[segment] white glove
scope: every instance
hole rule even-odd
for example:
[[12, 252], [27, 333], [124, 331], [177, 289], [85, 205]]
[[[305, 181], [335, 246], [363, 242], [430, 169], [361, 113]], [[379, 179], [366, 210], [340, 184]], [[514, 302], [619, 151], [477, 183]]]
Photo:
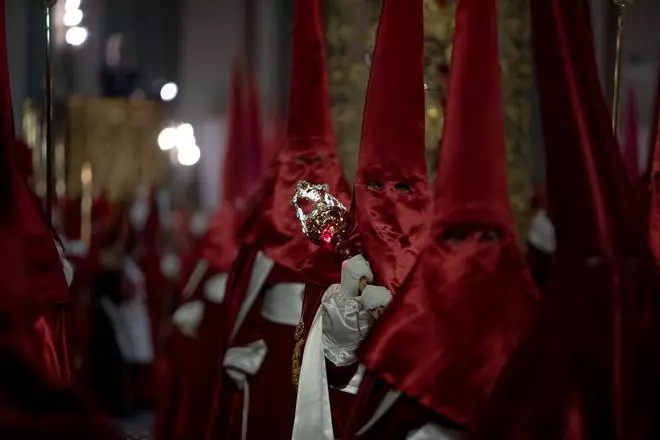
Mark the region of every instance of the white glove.
[[390, 291], [383, 286], [369, 285], [363, 290], [361, 297], [359, 299], [364, 307], [371, 311], [381, 307], [386, 307], [392, 301], [392, 295]]
[[361, 255], [357, 255], [343, 262], [341, 273], [341, 288], [345, 296], [352, 297], [357, 296], [359, 292], [358, 285], [361, 278], [366, 278], [370, 284], [373, 280], [373, 274], [367, 260]]

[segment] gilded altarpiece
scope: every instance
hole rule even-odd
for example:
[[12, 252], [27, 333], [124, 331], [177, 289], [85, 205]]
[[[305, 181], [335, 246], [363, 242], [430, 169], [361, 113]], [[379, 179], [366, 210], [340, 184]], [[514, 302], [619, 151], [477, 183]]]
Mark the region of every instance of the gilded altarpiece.
[[[348, 178], [352, 181], [355, 173], [365, 92], [368, 80], [370, 55], [373, 47], [380, 8], [380, 0], [333, 0], [326, 2], [329, 63], [334, 119], [340, 157]], [[521, 233], [527, 230], [530, 218], [529, 203], [532, 191], [530, 145], [532, 68], [528, 0], [502, 0], [498, 2], [500, 27], [500, 46], [508, 153], [508, 175], [512, 209]], [[427, 155], [430, 174], [434, 171], [444, 120], [442, 104], [446, 94], [446, 81], [451, 61], [451, 43], [454, 26], [455, 0], [425, 0], [425, 31], [427, 110]]]
[[131, 199], [139, 186], [163, 182], [167, 167], [167, 157], [158, 149], [157, 136], [165, 120], [166, 112], [162, 103], [147, 101], [135, 101], [116, 99], [81, 98], [75, 97], [69, 101], [68, 118], [68, 130], [66, 178], [67, 194], [81, 194], [81, 166], [88, 161], [92, 166], [94, 192], [104, 191], [112, 200]]

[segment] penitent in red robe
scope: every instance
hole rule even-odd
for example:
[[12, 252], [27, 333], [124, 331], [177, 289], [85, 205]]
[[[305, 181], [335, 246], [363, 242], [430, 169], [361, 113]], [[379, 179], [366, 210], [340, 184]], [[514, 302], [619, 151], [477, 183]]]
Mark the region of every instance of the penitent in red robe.
[[253, 265], [250, 280], [233, 323], [233, 335], [224, 359], [222, 386], [217, 396], [216, 422], [213, 430], [215, 438], [238, 439], [244, 438], [256, 440], [266, 438], [277, 440], [289, 440], [291, 435], [296, 394], [291, 379], [291, 361], [295, 343], [294, 334], [301, 315], [303, 286], [298, 275], [258, 253]]

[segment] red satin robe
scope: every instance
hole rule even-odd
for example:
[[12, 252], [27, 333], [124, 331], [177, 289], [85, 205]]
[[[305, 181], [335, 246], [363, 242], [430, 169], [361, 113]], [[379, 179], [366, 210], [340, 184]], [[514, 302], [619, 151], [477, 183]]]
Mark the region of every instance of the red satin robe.
[[[296, 398], [296, 391], [291, 380], [291, 363], [295, 342], [294, 335], [296, 326], [277, 323], [263, 317], [261, 312], [264, 295], [268, 290], [280, 283], [300, 283], [300, 277], [288, 269], [275, 264], [271, 270], [257, 298], [231, 344], [231, 347], [241, 347], [262, 339], [268, 350], [262, 365], [255, 375], [247, 378], [249, 385], [249, 408], [247, 424], [247, 440], [272, 439], [270, 440], [291, 440]], [[240, 390], [230, 377], [225, 373], [219, 397], [219, 404], [215, 416], [217, 420], [213, 438], [233, 439], [238, 440], [242, 439], [242, 431], [244, 400], [244, 392]]]
[[42, 338], [35, 330], [31, 323], [34, 317], [25, 301], [5, 294], [0, 300], [0, 361], [3, 367], [3, 373], [0, 377], [0, 438], [15, 440], [119, 440], [113, 422], [93, 405], [89, 399], [69, 384], [53, 377], [49, 367], [44, 365], [42, 354], [43, 349]]
[[219, 318], [222, 323], [222, 306], [203, 300], [203, 285], [212, 277], [219, 273], [211, 269], [207, 269], [189, 298], [182, 303], [194, 301], [204, 301], [206, 319], [203, 318], [199, 326], [197, 337], [191, 338], [183, 334], [178, 328], [174, 328], [165, 348], [167, 361], [160, 385], [161, 394], [157, 409], [155, 438], [159, 440], [176, 440], [204, 438], [202, 424], [207, 421], [208, 407], [212, 404], [208, 389], [212, 383], [211, 377], [217, 364], [213, 355], [219, 347], [214, 347], [215, 339], [213, 317]]
[[[305, 287], [302, 318], [303, 326], [302, 339], [304, 345], [326, 289], [331, 285], [340, 282], [342, 261], [341, 256], [320, 248], [305, 264], [301, 271], [301, 275], [308, 281]], [[339, 390], [346, 386], [358, 369], [358, 363], [352, 365], [339, 367], [326, 360], [326, 372], [328, 379], [330, 404], [332, 412], [332, 425], [336, 437], [347, 430], [356, 396]]]

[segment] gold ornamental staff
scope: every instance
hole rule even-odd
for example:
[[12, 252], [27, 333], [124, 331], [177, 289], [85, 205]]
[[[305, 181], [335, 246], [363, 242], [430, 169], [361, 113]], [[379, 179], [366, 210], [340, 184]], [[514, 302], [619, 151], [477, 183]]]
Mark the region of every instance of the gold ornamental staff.
[[635, 3], [635, 0], [613, 0], [617, 10], [616, 46], [615, 47], [615, 60], [613, 80], [612, 119], [612, 124], [615, 135], [618, 131], [619, 107], [620, 96], [621, 74], [622, 51], [622, 47], [624, 28], [624, 21], [626, 13], [629, 7]]
[[81, 168], [81, 239], [88, 247], [91, 245], [92, 227], [93, 186], [93, 180], [92, 167], [90, 162], [85, 162]]
[[55, 178], [53, 132], [53, 123], [52, 58], [52, 10], [57, 0], [44, 0], [44, 19], [46, 38], [45, 80], [45, 130], [46, 152], [46, 213], [48, 221], [52, 224], [52, 205], [55, 199]]

